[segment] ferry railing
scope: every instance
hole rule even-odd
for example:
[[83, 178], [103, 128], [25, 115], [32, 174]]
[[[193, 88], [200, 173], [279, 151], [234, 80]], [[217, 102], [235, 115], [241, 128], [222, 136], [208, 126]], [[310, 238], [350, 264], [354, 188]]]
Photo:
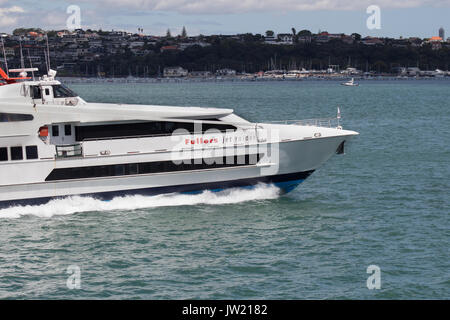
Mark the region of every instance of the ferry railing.
[[[333, 128], [341, 129], [340, 122], [340, 117], [335, 118], [318, 118], [314, 119], [294, 120], [270, 121], [266, 121], [255, 123], [249, 123], [239, 122], [241, 123], [225, 122], [227, 123], [217, 122], [217, 124], [222, 124], [234, 125], [239, 128], [245, 130], [254, 130], [258, 128], [262, 129], [265, 124], [283, 124], [290, 125], [307, 126], [311, 126]], [[173, 132], [171, 133], [140, 135], [109, 137], [87, 138], [83, 139], [84, 142], [107, 140], [137, 139], [155, 137], [164, 137], [176, 135], [186, 135], [185, 132], [176, 133]], [[205, 134], [204, 130], [197, 132], [192, 132], [189, 134]], [[222, 133], [227, 133], [227, 130], [218, 130]], [[206, 122], [210, 124], [215, 124], [210, 122]]]
[[59, 158], [77, 157], [82, 156], [82, 148], [81, 144], [74, 144], [72, 145], [64, 145], [56, 146], [56, 157]]
[[[84, 142], [96, 141], [105, 140], [112, 140], [131, 139], [150, 138], [157, 137], [178, 136], [186, 135], [186, 133], [184, 132], [172, 132], [170, 133], [155, 134], [141, 135], [122, 136], [112, 137], [88, 138], [83, 139]], [[251, 124], [241, 123], [240, 125], [248, 126], [245, 128], [241, 128], [244, 129], [253, 129], [255, 124]], [[202, 134], [208, 133], [204, 130], [201, 131], [191, 132], [187, 135]], [[227, 130], [217, 130], [222, 133], [227, 133]], [[224, 123], [232, 125], [234, 123]], [[236, 130], [230, 129], [228, 129], [234, 131]]]
[[276, 124], [296, 125], [303, 126], [314, 126], [318, 127], [339, 128], [340, 126], [340, 118], [318, 118], [314, 119], [294, 120], [270, 121], [265, 123]]

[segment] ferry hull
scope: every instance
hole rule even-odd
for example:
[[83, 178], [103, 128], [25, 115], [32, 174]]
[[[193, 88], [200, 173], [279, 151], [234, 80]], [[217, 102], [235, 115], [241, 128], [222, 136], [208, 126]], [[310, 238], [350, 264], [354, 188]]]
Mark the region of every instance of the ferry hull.
[[[106, 192], [82, 194], [83, 197], [92, 197], [96, 199], [107, 201], [111, 200], [117, 197], [121, 197], [133, 195], [138, 195], [151, 196], [172, 193], [196, 193], [208, 190], [214, 191], [218, 191], [230, 188], [251, 187], [261, 184], [272, 184], [279, 188], [281, 193], [287, 193], [291, 191], [312, 174], [314, 170], [310, 171], [287, 174], [235, 180], [215, 182], [195, 184], [191, 184], [150, 188], [112, 191]], [[70, 196], [43, 197], [39, 198], [25, 199], [6, 201], [0, 201], [0, 208], [6, 208], [14, 206], [35, 205], [41, 205], [55, 199], [60, 199], [70, 197]]]
[[136, 195], [152, 195], [177, 192], [190, 192], [238, 187], [253, 186], [259, 183], [273, 184], [279, 187], [282, 192], [290, 192], [336, 152], [341, 143], [347, 139], [346, 135], [322, 139], [303, 140], [281, 143], [277, 145], [279, 153], [277, 162], [268, 166], [252, 165], [237, 167], [196, 171], [178, 172], [118, 177], [108, 177], [95, 179], [73, 180], [4, 186], [0, 186], [0, 207], [6, 207], [21, 204], [40, 204], [48, 202], [52, 199], [78, 195], [79, 196], [90, 196], [104, 200], [110, 200], [117, 196]]

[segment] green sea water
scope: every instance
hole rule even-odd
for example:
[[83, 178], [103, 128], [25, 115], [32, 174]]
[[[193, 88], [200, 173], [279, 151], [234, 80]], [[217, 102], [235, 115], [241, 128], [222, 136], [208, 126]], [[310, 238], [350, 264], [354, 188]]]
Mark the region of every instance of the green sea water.
[[[280, 196], [273, 186], [261, 186], [251, 190], [234, 189], [215, 193], [207, 192], [195, 195], [175, 194], [151, 197], [127, 197], [104, 202], [88, 198], [57, 200], [42, 206], [9, 208], [0, 211], [0, 298], [38, 299], [77, 299], [84, 298], [107, 299], [450, 299], [450, 293], [450, 81], [362, 81], [360, 87], [344, 87], [333, 81], [267, 82], [230, 82], [69, 85], [87, 101], [233, 108], [237, 114], [253, 121], [299, 119], [335, 116], [337, 107], [341, 108], [343, 128], [360, 132], [346, 147], [346, 155], [336, 155], [291, 193]], [[369, 264], [380, 267], [381, 289], [368, 290], [367, 283]], [[67, 287], [71, 266], [79, 269], [80, 289]]]

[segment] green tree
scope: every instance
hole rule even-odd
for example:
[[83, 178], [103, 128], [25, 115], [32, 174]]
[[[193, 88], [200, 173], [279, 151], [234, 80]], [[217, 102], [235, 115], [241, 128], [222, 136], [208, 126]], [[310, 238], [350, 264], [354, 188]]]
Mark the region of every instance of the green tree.
[[30, 32], [45, 33], [42, 29], [38, 28], [18, 28], [14, 30], [13, 31], [13, 35], [17, 36], [18, 35], [24, 35], [29, 33]]
[[312, 35], [311, 31], [304, 29], [306, 30], [302, 30], [298, 32], [298, 36], [310, 36]]
[[166, 36], [166, 38], [171, 38], [172, 36], [170, 30], [171, 29], [167, 29]]
[[274, 31], [270, 30], [267, 30], [265, 34], [266, 34], [266, 37], [273, 37], [274, 35]]
[[184, 25], [181, 33], [181, 37], [183, 38], [186, 38], [187, 36], [187, 32], [185, 27]]
[[53, 30], [49, 31], [47, 31], [47, 35], [50, 39], [50, 37], [55, 37], [57, 36], [57, 32]]

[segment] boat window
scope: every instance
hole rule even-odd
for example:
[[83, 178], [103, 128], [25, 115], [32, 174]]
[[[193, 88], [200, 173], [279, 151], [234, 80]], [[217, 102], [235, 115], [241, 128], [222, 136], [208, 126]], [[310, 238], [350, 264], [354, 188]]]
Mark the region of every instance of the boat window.
[[124, 165], [116, 165], [114, 166], [115, 172], [114, 170], [115, 174], [113, 175], [119, 176], [124, 175], [125, 170]]
[[6, 161], [8, 160], [8, 156], [7, 149], [6, 147], [2, 147], [1, 149], [0, 147], [0, 161]]
[[57, 125], [53, 125], [52, 128], [52, 136], [56, 137], [59, 136], [59, 126]]
[[29, 159], [38, 159], [38, 151], [37, 146], [26, 146], [26, 158]]
[[[169, 135], [178, 129], [184, 129], [190, 133], [194, 133], [194, 123], [171, 122], [167, 121], [154, 121], [150, 122], [129, 123], [123, 124], [102, 125], [84, 126], [79, 126], [75, 127], [76, 140], [81, 141], [93, 139], [114, 138], [123, 138], [139, 136], [146, 136]], [[204, 132], [210, 129], [216, 129], [223, 132], [230, 130], [236, 130], [236, 127], [226, 124], [202, 124], [201, 127], [203, 132]]]
[[50, 95], [50, 91], [47, 87], [45, 90], [45, 95], [48, 96]]
[[41, 89], [39, 86], [31, 86], [31, 95], [32, 99], [40, 99], [42, 98]]
[[23, 160], [23, 150], [21, 146], [16, 146], [18, 147], [12, 147], [10, 148], [11, 152], [11, 160]]
[[65, 135], [67, 136], [71, 136], [72, 132], [71, 134], [71, 125], [65, 125], [64, 130], [65, 128]]
[[71, 90], [63, 85], [53, 85], [54, 98], [60, 98], [73, 97], [77, 97], [77, 94], [76, 94]]
[[7, 113], [0, 113], [0, 122], [10, 122], [27, 121], [31, 121], [35, 118], [31, 115], [29, 114], [25, 114]]
[[194, 159], [186, 159], [181, 163], [175, 163], [172, 161], [164, 161], [140, 163], [136, 163], [96, 166], [69, 168], [59, 168], [52, 171], [46, 179], [48, 181], [75, 179], [94, 178], [110, 176], [121, 176], [141, 174], [196, 170], [201, 170], [250, 165], [254, 165], [261, 160], [264, 154], [248, 154], [240, 156], [206, 158], [201, 161], [194, 161]]
[[134, 163], [136, 164], [130, 164], [128, 167], [128, 174], [133, 175], [138, 174], [138, 164]]

